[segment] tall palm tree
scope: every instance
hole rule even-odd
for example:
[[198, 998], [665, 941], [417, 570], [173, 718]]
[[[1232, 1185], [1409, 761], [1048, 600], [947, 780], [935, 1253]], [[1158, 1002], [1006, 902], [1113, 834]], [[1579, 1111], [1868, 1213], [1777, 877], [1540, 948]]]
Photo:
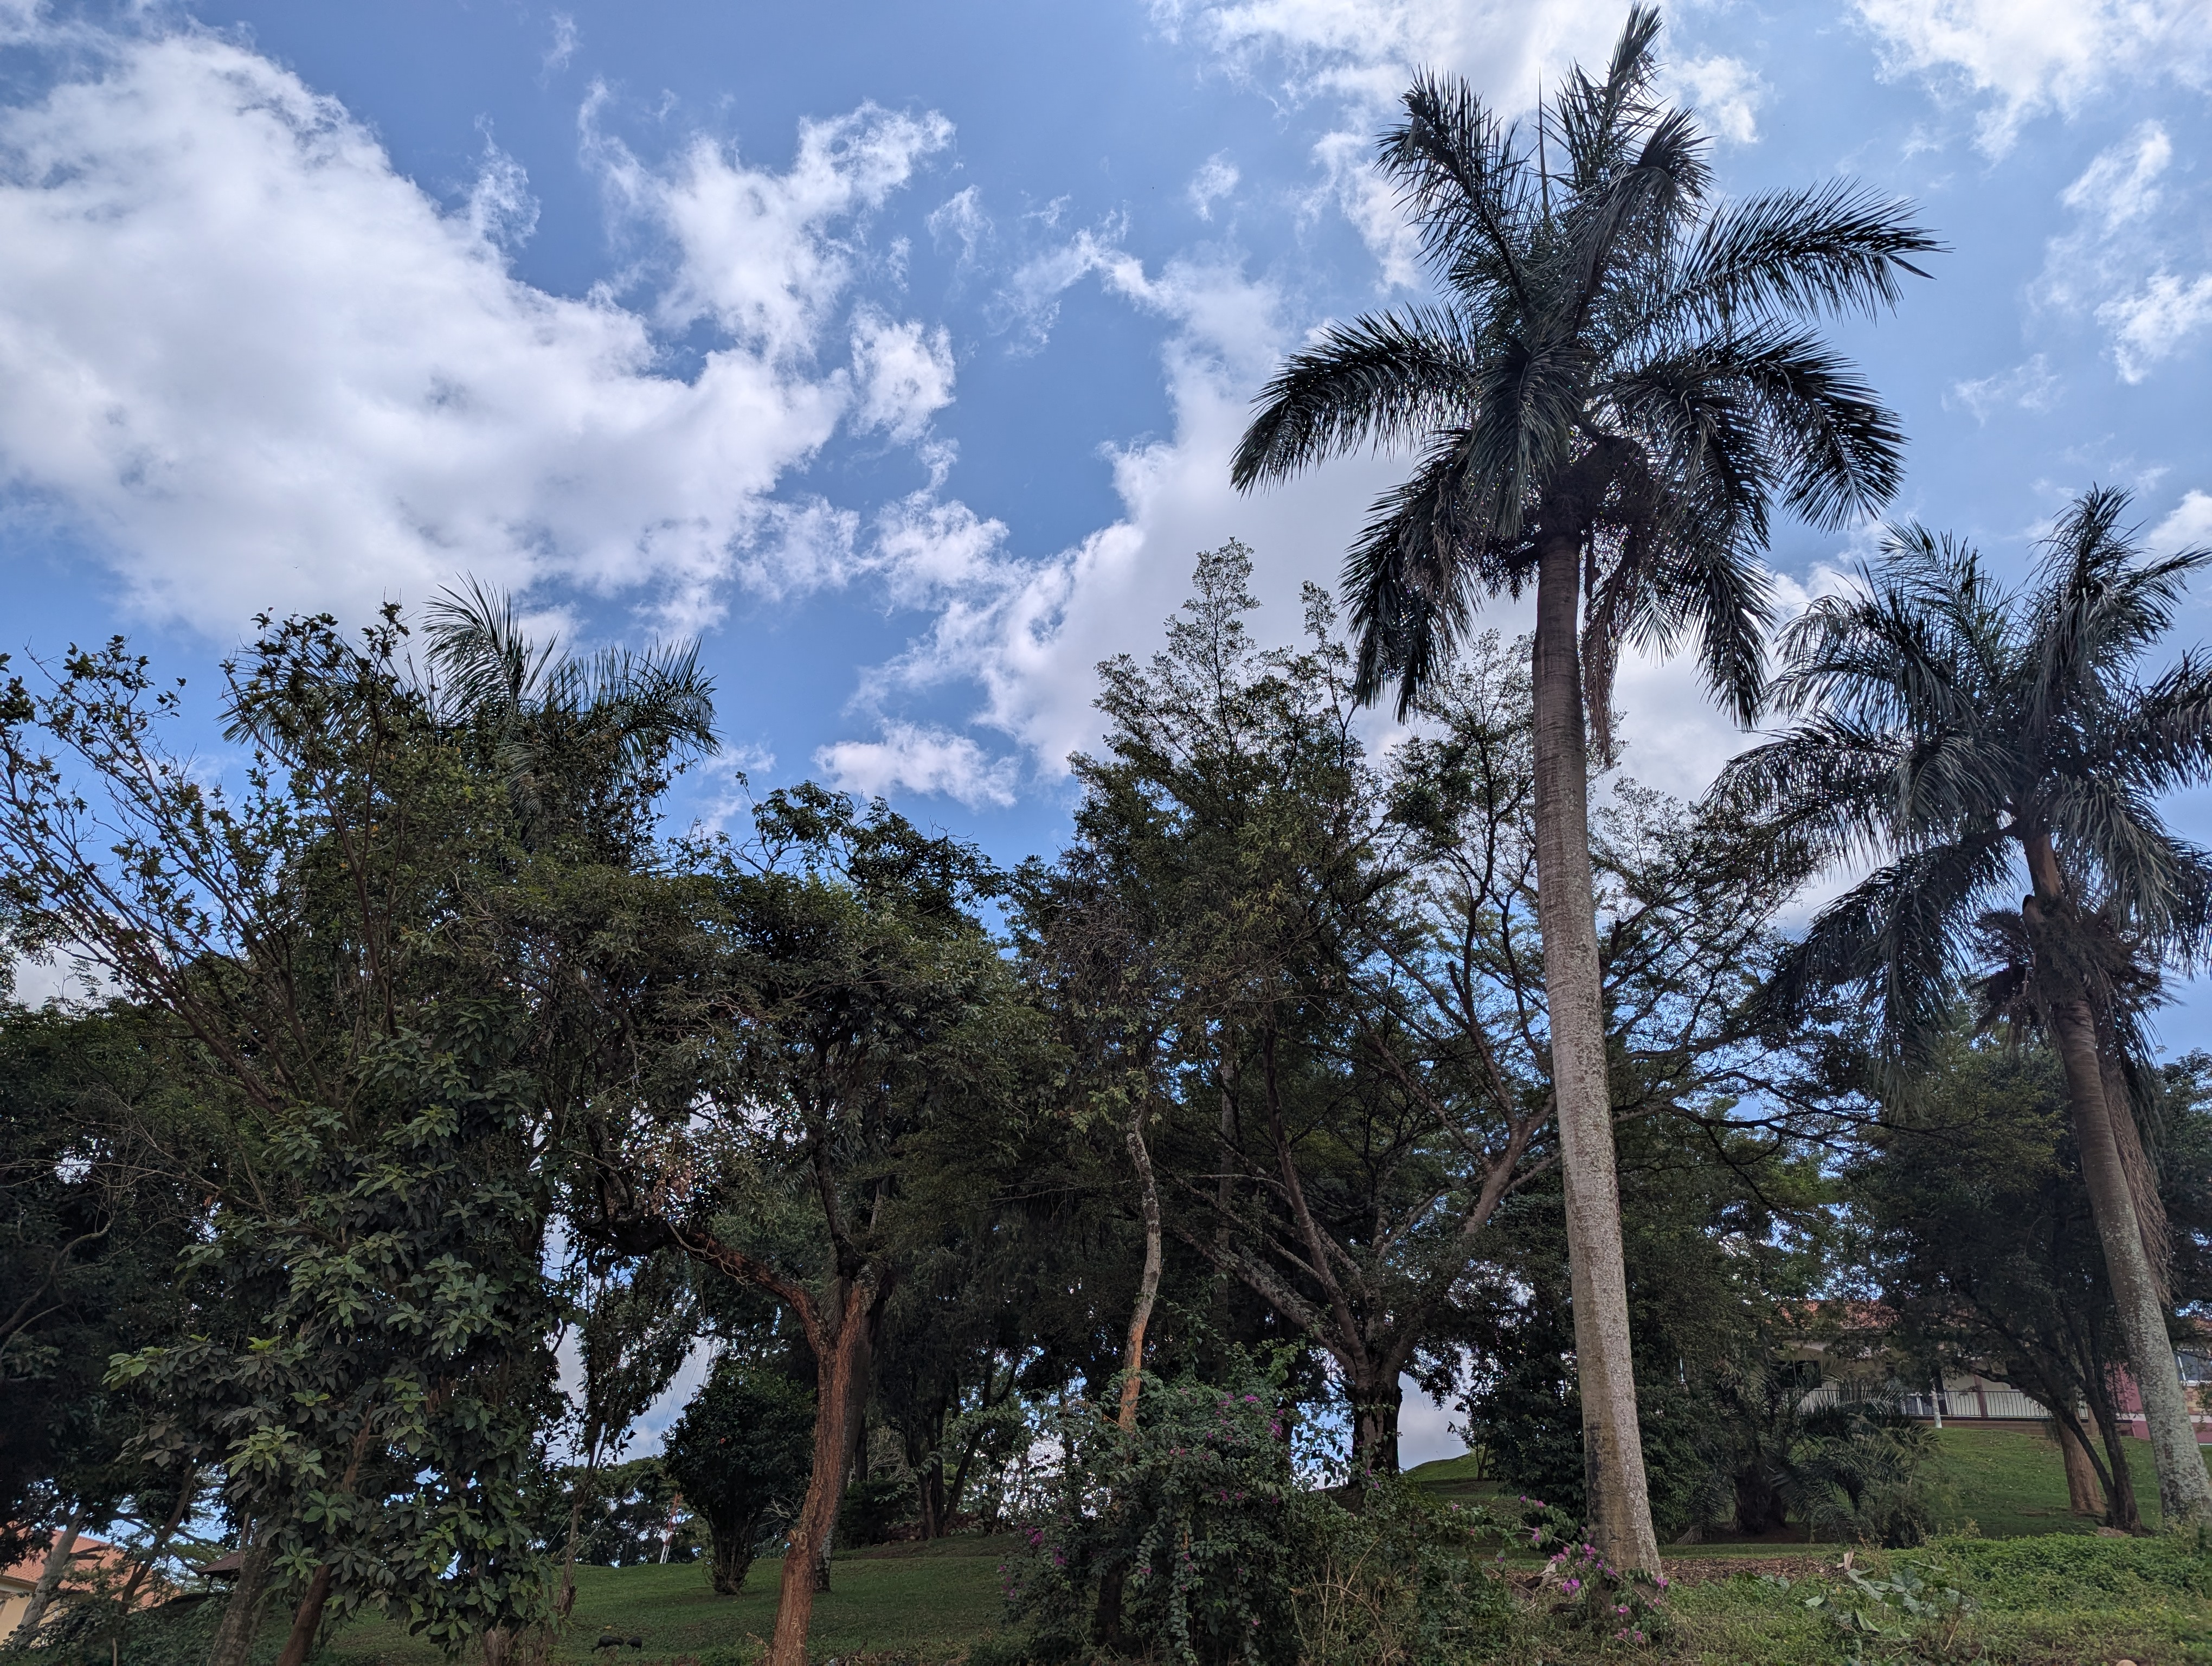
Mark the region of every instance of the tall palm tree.
[[2172, 836], [2155, 810], [2160, 794], [2212, 779], [2212, 658], [2192, 653], [2146, 681], [2137, 668], [2170, 629], [2187, 575], [2212, 561], [2205, 549], [2149, 560], [2124, 526], [2127, 494], [2093, 488], [2059, 520], [2028, 589], [2006, 594], [1966, 545], [1913, 526], [1892, 534], [1881, 568], [1862, 575], [1865, 594], [1823, 599], [1786, 632], [1777, 699], [1802, 721], [1733, 763], [1714, 790], [1798, 835], [1814, 860], [1883, 864], [1820, 914], [1778, 970], [1767, 1000], [1778, 1017], [1821, 987], [1863, 989], [1879, 1019], [1900, 1088], [1949, 1018], [1968, 972], [1993, 955], [2002, 963], [1984, 990], [2048, 1033], [2062, 1061], [2084, 1174], [2130, 1361], [2143, 1398], [2167, 1526], [2212, 1523], [2212, 1483], [2198, 1451], [2165, 1319], [2153, 1244], [2163, 1235], [2129, 1179], [2140, 1150], [2125, 1087], [2131, 1035], [2156, 966], [2196, 959], [2206, 947], [2212, 856]]
[[1901, 434], [1871, 391], [1805, 324], [1820, 313], [1874, 312], [1893, 304], [1910, 256], [1937, 246], [1900, 206], [1835, 184], [1722, 205], [1712, 201], [1705, 142], [1689, 113], [1656, 101], [1657, 13], [1632, 9], [1601, 80], [1573, 70], [1533, 136], [1502, 123], [1463, 82], [1423, 76], [1405, 96], [1406, 119], [1382, 138], [1381, 163], [1415, 224], [1441, 300], [1338, 325], [1287, 362], [1265, 390], [1232, 465], [1240, 489], [1273, 482], [1358, 446], [1418, 445], [1422, 460], [1409, 481], [1382, 497], [1347, 559], [1346, 583], [1359, 641], [1358, 690], [1370, 700], [1394, 681], [1401, 714], [1418, 702], [1484, 594], [1534, 585], [1539, 910], [1565, 1189], [1593, 1537], [1617, 1565], [1656, 1567], [1632, 1372], [1588, 832], [1586, 714], [1608, 756], [1611, 674], [1620, 641], [1664, 650], [1695, 635], [1710, 686], [1746, 721], [1759, 705], [1768, 586], [1759, 562], [1776, 500], [1820, 525], [1841, 522], [1887, 499], [1900, 474]]

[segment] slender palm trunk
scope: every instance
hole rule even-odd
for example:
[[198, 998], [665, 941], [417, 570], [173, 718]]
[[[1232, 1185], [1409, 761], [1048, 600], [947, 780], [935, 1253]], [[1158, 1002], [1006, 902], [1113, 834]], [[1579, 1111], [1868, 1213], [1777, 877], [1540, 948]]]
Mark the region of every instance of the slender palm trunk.
[[1118, 1426], [1125, 1434], [1136, 1429], [1146, 1335], [1160, 1280], [1163, 1259], [1161, 1210], [1156, 1181], [1141, 1128], [1145, 1104], [1140, 1098], [1127, 1131], [1127, 1144], [1140, 1183], [1140, 1198], [1145, 1225], [1145, 1257], [1137, 1298], [1127, 1333], [1123, 1383], [1121, 1390]]
[[1661, 1562], [1650, 1509], [1632, 1369], [1622, 1237], [1607, 1079], [1607, 1043], [1589, 842], [1587, 754], [1578, 647], [1579, 539], [1553, 533], [1540, 550], [1534, 661], [1535, 824], [1538, 899], [1569, 1243], [1577, 1373], [1583, 1408], [1588, 1527], [1592, 1544], [1616, 1567], [1657, 1573]]
[[91, 1511], [88, 1504], [77, 1505], [62, 1529], [56, 1534], [39, 1578], [32, 1588], [24, 1612], [8, 1641], [27, 1643], [35, 1634], [52, 1602], [74, 1556], [75, 1547]]
[[2094, 1022], [2085, 1000], [2054, 1001], [2051, 1013], [2071, 1102], [2076, 1140], [2132, 1371], [2143, 1406], [2157, 1475], [2161, 1511], [2167, 1530], [2212, 1523], [2212, 1481], [2197, 1441], [2138, 1219], [2097, 1055]]

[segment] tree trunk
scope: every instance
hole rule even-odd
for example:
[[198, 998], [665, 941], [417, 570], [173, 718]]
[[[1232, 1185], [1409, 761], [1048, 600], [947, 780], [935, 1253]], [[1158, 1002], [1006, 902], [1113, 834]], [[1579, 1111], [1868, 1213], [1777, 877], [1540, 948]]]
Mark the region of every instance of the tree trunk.
[[2067, 1423], [2057, 1422], [2053, 1425], [2063, 1456], [2068, 1487], [2069, 1512], [2075, 1516], [2101, 1517], [2106, 1514], [2105, 1499], [2091, 1456], [2084, 1442]]
[[72, 1560], [77, 1540], [91, 1512], [89, 1505], [79, 1504], [54, 1538], [39, 1578], [32, 1589], [22, 1616], [8, 1641], [28, 1644], [45, 1619]]
[[2108, 1398], [2093, 1403], [2093, 1414], [2098, 1425], [2100, 1441], [2105, 1449], [2109, 1478], [2106, 1524], [2119, 1530], [2135, 1534], [2142, 1529], [2125, 1449], [2125, 1438], [2121, 1435]]
[[882, 1280], [872, 1271], [842, 1285], [827, 1348], [817, 1347], [817, 1410], [812, 1465], [807, 1489], [782, 1562], [777, 1616], [765, 1666], [807, 1666], [807, 1644], [819, 1557], [831, 1540], [849, 1455], [851, 1403], [873, 1311], [879, 1303]]
[[1145, 1227], [1145, 1257], [1137, 1298], [1128, 1329], [1118, 1420], [1118, 1426], [1125, 1434], [1136, 1431], [1146, 1328], [1157, 1296], [1162, 1267], [1162, 1215], [1154, 1174], [1141, 1128], [1145, 1102], [1140, 1099], [1127, 1134], [1127, 1144], [1140, 1183], [1140, 1196]]
[[2212, 1523], [2212, 1482], [2196, 1438], [2121, 1152], [2106, 1100], [2092, 1015], [2086, 1001], [2077, 999], [2051, 1002], [2051, 1020], [2068, 1084], [2077, 1144], [2132, 1372], [2142, 1404], [2157, 1475], [2163, 1526], [2170, 1532]]
[[317, 1568], [297, 1608], [289, 1633], [276, 1662], [276, 1666], [301, 1666], [314, 1641], [333, 1579], [333, 1568], [327, 1561]]
[[1395, 1477], [1399, 1473], [1399, 1426], [1403, 1390], [1395, 1371], [1386, 1369], [1366, 1381], [1352, 1385], [1351, 1467], [1355, 1479], [1371, 1477]]
[[135, 1597], [188, 1511], [195, 1493], [198, 1473], [196, 1466], [186, 1469], [180, 1478], [178, 1498], [168, 1517], [155, 1534], [143, 1555], [138, 1559], [119, 1596], [118, 1607], [127, 1614]]
[[592, 1440], [584, 1474], [573, 1494], [567, 1535], [561, 1585], [553, 1608], [556, 1620], [565, 1622], [572, 1613], [576, 1594], [574, 1571], [580, 1537], [580, 1517], [586, 1501], [586, 1494], [595, 1487], [599, 1442]]
[[1607, 1040], [1589, 845], [1587, 751], [1578, 646], [1580, 539], [1553, 533], [1540, 549], [1534, 672], [1536, 864], [1553, 1084], [1560, 1137], [1578, 1383], [1582, 1397], [1589, 1540], [1614, 1567], [1657, 1574], [1660, 1563], [1642, 1456], [1626, 1298], [1624, 1255], [1607, 1079]]
[[710, 1545], [710, 1585], [718, 1595], [734, 1596], [740, 1594], [750, 1566], [761, 1523], [757, 1516], [734, 1522], [709, 1521]]
[[276, 1531], [274, 1524], [264, 1521], [253, 1524], [241, 1557], [239, 1575], [223, 1609], [210, 1651], [209, 1666], [245, 1666], [258, 1633], [276, 1553]]

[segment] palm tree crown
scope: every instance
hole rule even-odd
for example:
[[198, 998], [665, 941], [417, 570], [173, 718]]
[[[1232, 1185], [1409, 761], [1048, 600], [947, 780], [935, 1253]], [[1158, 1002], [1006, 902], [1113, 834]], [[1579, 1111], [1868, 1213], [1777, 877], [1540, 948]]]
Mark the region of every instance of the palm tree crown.
[[[1731, 764], [1715, 790], [1786, 827], [1814, 864], [1878, 861], [1876, 871], [1821, 912], [1784, 964], [1769, 998], [1778, 1012], [1794, 1009], [1815, 988], [1857, 985], [1875, 997], [1894, 1054], [1916, 1057], [1949, 1022], [1963, 978], [1991, 943], [1992, 912], [2019, 908], [2021, 860], [2043, 914], [2064, 914], [2076, 939], [2100, 938], [2156, 963], [2194, 958], [2204, 943], [2212, 859], [2169, 830], [2155, 806], [2161, 794], [2212, 778], [2212, 660], [2196, 652], [2148, 678], [2139, 666], [2171, 627], [2186, 575], [2212, 560], [2212, 550], [2148, 559], [2124, 526], [2126, 493], [2092, 489], [2062, 516], [2026, 589], [2008, 594], [1968, 545], [1914, 526], [1892, 533], [1880, 568], [1860, 575], [1863, 593], [1822, 599], [1785, 632], [1776, 699], [1800, 721]], [[2097, 981], [2086, 940], [2069, 977]], [[2100, 1013], [2108, 1022], [2126, 1022], [2125, 1005]]]
[[1832, 524], [1887, 500], [1899, 478], [1900, 430], [1859, 376], [1803, 325], [1806, 317], [1890, 307], [1911, 255], [1938, 247], [1899, 205], [1834, 183], [1716, 207], [1704, 140], [1689, 113], [1655, 100], [1656, 12], [1632, 10], [1602, 81], [1574, 71], [1534, 138], [1498, 119], [1464, 83], [1424, 76], [1405, 96], [1406, 119], [1382, 138], [1381, 167], [1397, 185], [1443, 299], [1332, 326], [1268, 383], [1232, 465], [1240, 489], [1282, 479], [1330, 455], [1367, 445], [1417, 444], [1424, 453], [1413, 477], [1380, 499], [1346, 567], [1364, 693], [1371, 699], [1395, 676], [1402, 714], [1467, 623], [1478, 592], [1522, 587], [1547, 538], [1570, 538], [1585, 551], [1584, 663], [1593, 721], [1605, 724], [1614, 648], [1623, 637], [1664, 650], [1695, 630], [1709, 684], [1747, 721], [1759, 703], [1768, 594], [1758, 562], [1776, 498], [1819, 524]]

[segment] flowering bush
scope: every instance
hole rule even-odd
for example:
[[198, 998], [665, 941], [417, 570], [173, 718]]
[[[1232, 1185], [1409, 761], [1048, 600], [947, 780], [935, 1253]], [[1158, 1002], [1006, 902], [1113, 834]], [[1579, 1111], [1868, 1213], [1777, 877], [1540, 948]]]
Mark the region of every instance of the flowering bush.
[[1559, 1600], [1553, 1603], [1553, 1614], [1570, 1626], [1589, 1632], [1611, 1644], [1635, 1648], [1662, 1639], [1669, 1622], [1663, 1603], [1668, 1581], [1663, 1574], [1655, 1578], [1638, 1571], [1616, 1569], [1589, 1543], [1561, 1545], [1547, 1562], [1541, 1588], [1557, 1591]]

